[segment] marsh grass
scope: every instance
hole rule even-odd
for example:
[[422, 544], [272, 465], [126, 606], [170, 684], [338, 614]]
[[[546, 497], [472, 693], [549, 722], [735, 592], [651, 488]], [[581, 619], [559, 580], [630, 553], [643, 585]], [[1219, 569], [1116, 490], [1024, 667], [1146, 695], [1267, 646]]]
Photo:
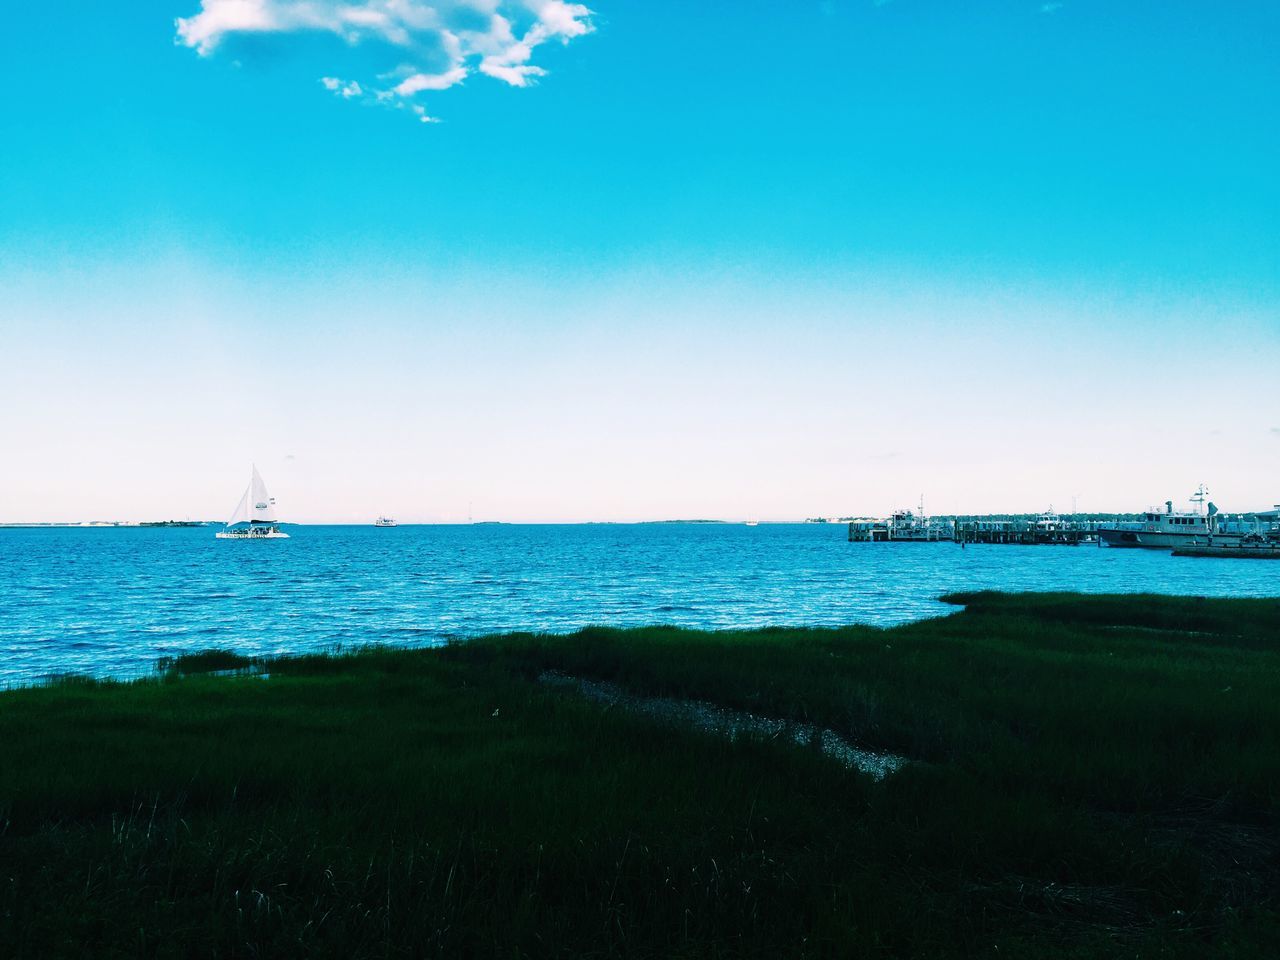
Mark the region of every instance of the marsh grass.
[[260, 666], [262, 661], [242, 655], [230, 650], [212, 648], [160, 659], [157, 663], [157, 672], [181, 675], [252, 670]]
[[[262, 665], [269, 677], [207, 674], [246, 668], [243, 659], [205, 652], [140, 683], [55, 685], [0, 694], [0, 952], [16, 956], [607, 956], [1268, 957], [1279, 956], [1277, 806], [1280, 795], [1280, 602], [974, 594], [956, 615], [899, 628], [701, 632], [659, 627], [624, 631], [595, 628], [568, 636], [508, 635], [426, 651], [370, 649], [342, 655], [275, 658]], [[545, 671], [613, 684], [638, 696], [687, 698], [833, 729], [856, 745], [913, 759], [879, 783], [809, 749], [745, 735], [732, 742], [589, 701], [536, 682]]]

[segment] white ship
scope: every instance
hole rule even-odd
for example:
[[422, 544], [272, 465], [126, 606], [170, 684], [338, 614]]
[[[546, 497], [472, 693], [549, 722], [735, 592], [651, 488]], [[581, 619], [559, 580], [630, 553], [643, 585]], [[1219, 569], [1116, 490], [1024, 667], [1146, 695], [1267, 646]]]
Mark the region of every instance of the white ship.
[[393, 518], [385, 516], [380, 516], [374, 521], [374, 526], [379, 527], [393, 527], [397, 526], [397, 521]]
[[1242, 534], [1219, 529], [1218, 508], [1208, 500], [1208, 490], [1202, 483], [1190, 500], [1197, 507], [1193, 512], [1174, 511], [1172, 501], [1166, 501], [1164, 511], [1149, 510], [1142, 521], [1098, 529], [1097, 533], [1102, 542], [1108, 546], [1167, 549], [1209, 544], [1226, 547], [1238, 546]]
[[222, 531], [218, 532], [215, 536], [222, 539], [248, 539], [289, 538], [288, 534], [280, 531], [275, 514], [275, 501], [268, 493], [255, 465], [252, 469], [251, 480], [234, 513]]
[[931, 518], [925, 514], [922, 495], [917, 513], [907, 509], [897, 509], [888, 519], [872, 519], [866, 518], [850, 520], [848, 528], [848, 538], [850, 542], [946, 542], [956, 540], [955, 521]]
[[1042, 534], [1052, 533], [1062, 529], [1067, 525], [1062, 517], [1055, 512], [1051, 504], [1048, 510], [1038, 515], [1034, 522], [1034, 527], [1037, 533]]
[[931, 518], [924, 514], [922, 502], [920, 513], [916, 514], [909, 510], [898, 510], [893, 513], [888, 522], [888, 540], [892, 542], [933, 542], [952, 541], [954, 537], [954, 526], [949, 522]]

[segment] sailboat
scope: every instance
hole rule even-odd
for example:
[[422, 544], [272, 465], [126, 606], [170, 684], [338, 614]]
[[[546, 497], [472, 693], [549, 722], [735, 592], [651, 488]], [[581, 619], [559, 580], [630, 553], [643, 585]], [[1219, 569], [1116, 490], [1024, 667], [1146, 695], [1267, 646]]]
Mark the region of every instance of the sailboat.
[[275, 500], [268, 494], [264, 483], [255, 465], [252, 469], [251, 480], [235, 511], [223, 530], [215, 534], [218, 539], [250, 539], [289, 538], [288, 534], [280, 531], [275, 514]]

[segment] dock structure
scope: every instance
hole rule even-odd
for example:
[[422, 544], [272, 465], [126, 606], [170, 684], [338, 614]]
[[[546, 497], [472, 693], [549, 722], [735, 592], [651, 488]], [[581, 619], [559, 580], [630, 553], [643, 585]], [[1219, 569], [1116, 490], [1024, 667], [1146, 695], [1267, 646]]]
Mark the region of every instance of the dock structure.
[[1208, 544], [1182, 547], [1172, 550], [1173, 556], [1182, 557], [1247, 559], [1267, 559], [1280, 560], [1280, 541], [1265, 542], [1242, 544], [1238, 546], [1223, 546]]
[[1051, 513], [1020, 517], [943, 517], [925, 518], [900, 510], [888, 519], [854, 519], [848, 526], [849, 542], [953, 542], [961, 544], [1073, 545], [1098, 542], [1097, 530], [1103, 524], [1097, 520], [1069, 519]]
[[888, 519], [857, 519], [850, 521], [848, 528], [848, 538], [850, 542], [907, 542], [920, 543], [951, 542], [955, 540], [955, 521], [950, 518], [932, 518], [906, 510], [898, 510]]
[[1098, 523], [1094, 521], [1070, 520], [1057, 517], [1041, 517], [1034, 519], [988, 518], [956, 521], [955, 538], [958, 543], [1074, 546], [1096, 543]]
[[[887, 518], [855, 518], [848, 523], [849, 542], [953, 542], [961, 546], [972, 544], [1043, 545], [1074, 546], [1084, 544], [1161, 549], [1208, 547], [1206, 551], [1179, 555], [1261, 558], [1280, 558], [1280, 504], [1267, 511], [1221, 514], [1212, 503], [1198, 513], [1176, 512], [1168, 500], [1163, 511], [1151, 508], [1144, 514], [1058, 514], [1052, 509], [1036, 514], [925, 516], [922, 502], [918, 513], [900, 509]], [[1192, 501], [1199, 504], [1206, 503], [1207, 490], [1202, 485]]]

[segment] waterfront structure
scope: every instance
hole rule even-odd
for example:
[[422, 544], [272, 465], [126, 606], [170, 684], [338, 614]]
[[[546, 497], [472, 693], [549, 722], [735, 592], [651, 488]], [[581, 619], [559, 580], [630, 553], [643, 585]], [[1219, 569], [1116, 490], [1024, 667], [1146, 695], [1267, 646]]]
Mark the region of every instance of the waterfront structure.
[[948, 542], [955, 539], [955, 524], [953, 520], [932, 518], [906, 510], [897, 510], [887, 519], [856, 519], [849, 522], [848, 535], [849, 542]]
[[883, 542], [888, 541], [888, 521], [883, 519], [862, 518], [849, 521], [848, 528], [848, 538], [850, 542]]
[[1175, 548], [1172, 552], [1174, 556], [1184, 557], [1244, 559], [1271, 559], [1280, 560], [1280, 541], [1256, 539], [1247, 536], [1242, 542], [1235, 546], [1205, 545], [1192, 545]]
[[847, 539], [851, 542], [955, 542], [961, 544], [1018, 544], [1075, 545], [1090, 543], [1107, 546], [1179, 549], [1203, 546], [1213, 548], [1212, 555], [1225, 556], [1222, 550], [1250, 547], [1249, 557], [1260, 555], [1256, 547], [1280, 549], [1280, 503], [1269, 510], [1224, 515], [1208, 498], [1208, 489], [1202, 484], [1190, 499], [1195, 506], [1194, 511], [1174, 511], [1173, 501], [1166, 501], [1163, 509], [1151, 508], [1144, 514], [1110, 514], [1088, 518], [1074, 513], [1069, 516], [1057, 515], [1052, 506], [1039, 514], [927, 517], [923, 511], [897, 510], [889, 518], [849, 518]]
[[989, 517], [955, 521], [955, 539], [962, 544], [973, 543], [1039, 545], [1063, 545], [1070, 546], [1095, 542], [1100, 522], [1058, 516], [1050, 510], [1031, 518]]
[[252, 469], [251, 480], [233, 514], [223, 529], [214, 536], [220, 539], [277, 539], [288, 538], [288, 534], [280, 531], [275, 513], [275, 499], [269, 496], [264, 483], [255, 465]]
[[1217, 534], [1237, 535], [1246, 541], [1253, 538], [1280, 540], [1280, 503], [1271, 510], [1229, 515], [1219, 514], [1215, 516]]
[[954, 522], [949, 520], [932, 519], [922, 513], [916, 514], [909, 510], [898, 510], [890, 517], [890, 542], [935, 542], [950, 541], [954, 539]]

